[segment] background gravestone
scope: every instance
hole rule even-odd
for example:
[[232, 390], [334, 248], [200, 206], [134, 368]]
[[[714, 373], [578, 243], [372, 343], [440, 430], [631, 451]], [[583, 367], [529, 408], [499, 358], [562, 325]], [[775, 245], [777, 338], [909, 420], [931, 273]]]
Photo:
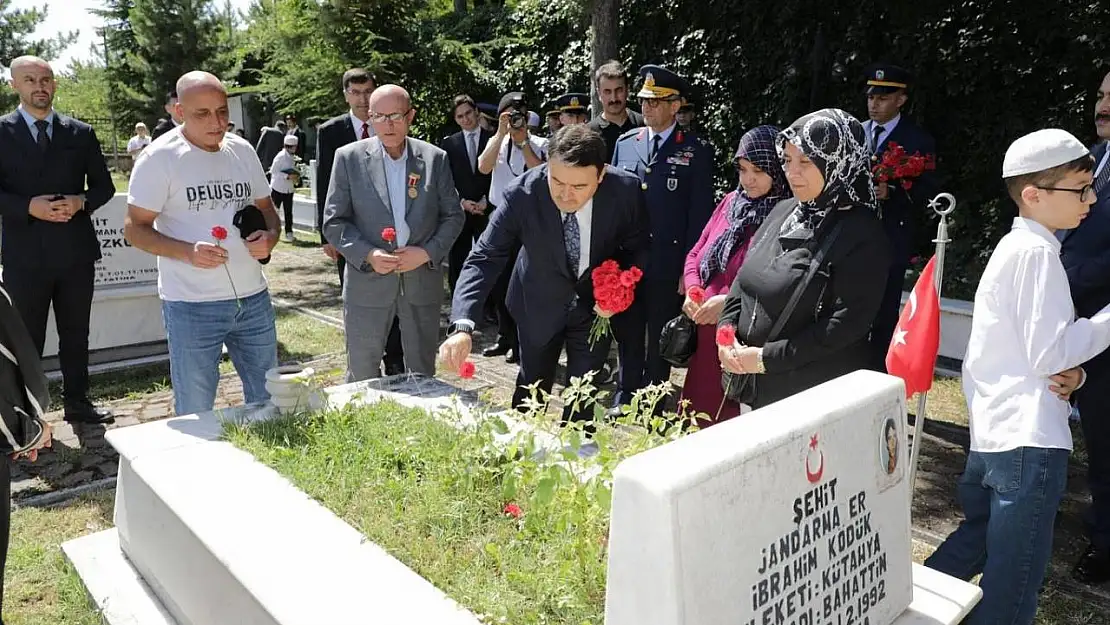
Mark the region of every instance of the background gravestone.
[[903, 387], [899, 379], [862, 370], [762, 409], [625, 460], [615, 471], [609, 550], [606, 625], [890, 625], [910, 604], [912, 597], [910, 510]]

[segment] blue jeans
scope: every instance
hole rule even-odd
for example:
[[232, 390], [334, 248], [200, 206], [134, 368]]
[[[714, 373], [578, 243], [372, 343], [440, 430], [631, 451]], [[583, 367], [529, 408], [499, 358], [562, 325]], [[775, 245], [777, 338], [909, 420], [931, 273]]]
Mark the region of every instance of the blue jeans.
[[969, 452], [964, 474], [958, 484], [958, 497], [966, 518], [925, 563], [929, 567], [964, 580], [981, 573], [982, 600], [964, 621], [962, 625], [1030, 625], [1034, 622], [1038, 596], [1052, 552], [1053, 524], [1066, 485], [1069, 450], [1024, 447], [1002, 452]]
[[162, 301], [163, 312], [169, 347], [171, 366], [171, 383], [173, 388], [176, 414], [184, 415], [213, 410], [219, 379], [219, 364], [224, 344], [242, 381], [245, 403], [265, 402], [269, 397], [264, 385], [266, 372], [277, 365], [277, 343], [274, 310], [267, 290], [257, 294], [241, 299], [238, 309], [235, 300], [200, 302]]

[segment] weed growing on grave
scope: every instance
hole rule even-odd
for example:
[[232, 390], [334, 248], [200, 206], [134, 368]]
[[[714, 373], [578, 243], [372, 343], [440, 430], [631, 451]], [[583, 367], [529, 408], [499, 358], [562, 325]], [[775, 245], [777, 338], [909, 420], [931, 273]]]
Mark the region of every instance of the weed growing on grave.
[[[490, 624], [602, 623], [612, 471], [623, 458], [677, 438], [689, 421], [677, 424], [652, 414], [671, 388], [662, 386], [643, 390], [616, 424], [601, 426], [589, 444], [578, 426], [554, 432], [546, 412], [552, 398], [533, 389], [526, 415], [480, 415], [464, 420], [457, 414], [433, 415], [388, 401], [242, 426], [228, 425], [227, 438], [292, 480], [295, 484]], [[600, 421], [603, 413], [590, 377], [574, 382], [563, 394], [563, 401], [593, 407]]]

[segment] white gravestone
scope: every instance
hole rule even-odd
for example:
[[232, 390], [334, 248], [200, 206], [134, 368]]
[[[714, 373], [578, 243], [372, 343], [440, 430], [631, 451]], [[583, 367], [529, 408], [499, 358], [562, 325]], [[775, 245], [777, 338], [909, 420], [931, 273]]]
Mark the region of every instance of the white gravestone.
[[126, 197], [121, 195], [115, 198], [93, 213], [92, 217], [95, 230], [100, 243], [102, 258], [96, 265], [95, 287], [99, 288], [104, 286], [145, 283], [156, 283], [158, 277], [156, 256], [131, 246], [124, 237], [124, 222], [127, 210]]
[[909, 608], [913, 595], [910, 517], [903, 386], [896, 378], [869, 372], [858, 372], [626, 460], [615, 471], [610, 535], [606, 613], [606, 625], [890, 625]]

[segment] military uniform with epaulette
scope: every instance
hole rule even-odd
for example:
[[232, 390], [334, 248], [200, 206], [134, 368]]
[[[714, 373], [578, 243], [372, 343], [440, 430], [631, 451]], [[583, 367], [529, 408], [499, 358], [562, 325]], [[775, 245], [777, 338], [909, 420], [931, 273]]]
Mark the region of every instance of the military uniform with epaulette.
[[[665, 323], [680, 314], [683, 296], [680, 290], [686, 256], [699, 238], [714, 209], [713, 164], [714, 153], [710, 145], [695, 134], [680, 127], [673, 118], [669, 127], [658, 131], [648, 127], [629, 130], [618, 139], [612, 160], [613, 166], [636, 174], [640, 179], [651, 224], [652, 242], [650, 256], [632, 308], [614, 318], [613, 326], [619, 349], [621, 369], [616, 404], [627, 404], [635, 390], [670, 379], [670, 366], [660, 357], [659, 338]], [[649, 65], [640, 69], [643, 85], [638, 95], [641, 101], [662, 100], [664, 106], [679, 99], [689, 89], [682, 78], [662, 67]]]

